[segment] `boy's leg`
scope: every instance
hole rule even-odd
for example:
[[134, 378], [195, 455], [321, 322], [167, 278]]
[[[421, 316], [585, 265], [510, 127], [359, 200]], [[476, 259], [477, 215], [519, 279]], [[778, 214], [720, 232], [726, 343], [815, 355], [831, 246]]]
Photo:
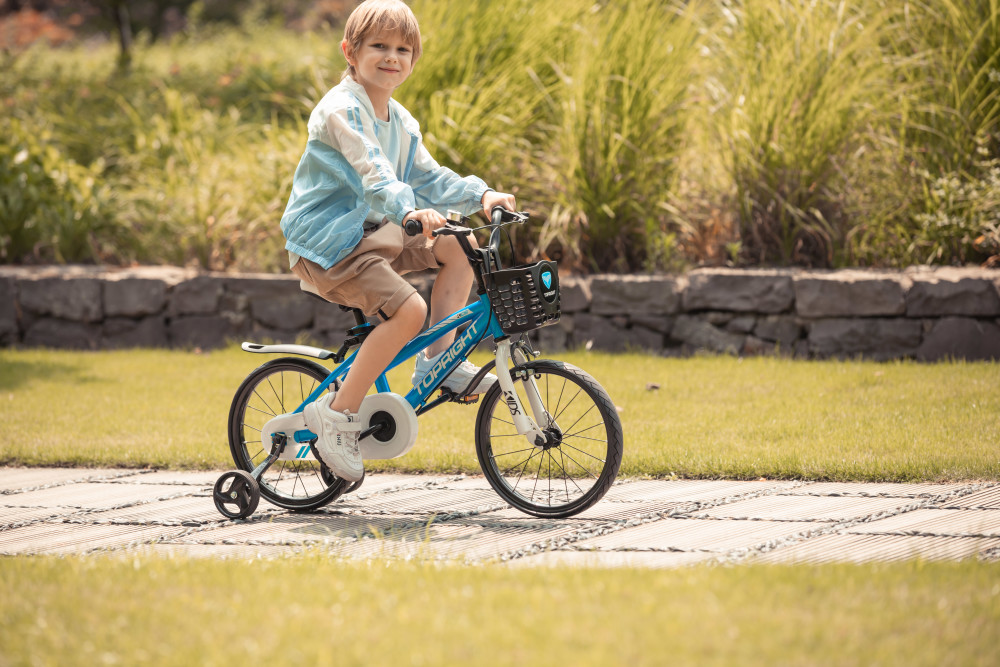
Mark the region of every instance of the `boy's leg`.
[[368, 391], [392, 360], [411, 338], [418, 334], [424, 322], [427, 310], [425, 302], [418, 294], [414, 293], [398, 307], [391, 317], [377, 326], [368, 336], [360, 348], [348, 374], [345, 378], [330, 407], [341, 412], [348, 410], [355, 414], [360, 410], [361, 404]]
[[[438, 322], [467, 304], [474, 277], [473, 271], [465, 254], [454, 236], [445, 236], [438, 239], [433, 248], [435, 258], [441, 267], [433, 285], [431, 297], [431, 323]], [[428, 347], [425, 352], [427, 357], [432, 357], [444, 351], [454, 342], [456, 332], [452, 331]], [[469, 239], [473, 247], [477, 246], [475, 238], [471, 235]]]

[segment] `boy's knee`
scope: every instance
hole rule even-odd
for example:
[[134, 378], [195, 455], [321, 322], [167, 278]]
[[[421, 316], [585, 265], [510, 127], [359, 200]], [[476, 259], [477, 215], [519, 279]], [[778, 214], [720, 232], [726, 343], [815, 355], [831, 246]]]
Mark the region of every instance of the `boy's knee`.
[[425, 301], [418, 293], [414, 293], [404, 301], [390, 319], [396, 318], [409, 329], [418, 332], [422, 327], [427, 315], [427, 305]]

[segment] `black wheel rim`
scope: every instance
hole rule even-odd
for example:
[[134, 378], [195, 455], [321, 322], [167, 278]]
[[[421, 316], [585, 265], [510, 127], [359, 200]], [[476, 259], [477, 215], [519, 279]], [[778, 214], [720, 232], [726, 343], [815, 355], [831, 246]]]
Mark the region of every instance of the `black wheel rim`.
[[[613, 405], [596, 382], [579, 369], [551, 363], [536, 366], [534, 375], [541, 400], [548, 414], [547, 422], [538, 425], [548, 434], [546, 443], [540, 446], [529, 443], [525, 437], [517, 434], [512, 417], [498, 387], [486, 397], [477, 430], [477, 448], [484, 471], [499, 494], [517, 508], [530, 513], [551, 516], [567, 516], [583, 510], [602, 497], [619, 469], [621, 454], [621, 427]], [[515, 381], [515, 388], [525, 409], [530, 410], [523, 383]]]
[[213, 499], [218, 510], [226, 517], [232, 519], [244, 518], [253, 513], [259, 500], [259, 491], [251, 477], [243, 472], [229, 472], [220, 477], [213, 488]]

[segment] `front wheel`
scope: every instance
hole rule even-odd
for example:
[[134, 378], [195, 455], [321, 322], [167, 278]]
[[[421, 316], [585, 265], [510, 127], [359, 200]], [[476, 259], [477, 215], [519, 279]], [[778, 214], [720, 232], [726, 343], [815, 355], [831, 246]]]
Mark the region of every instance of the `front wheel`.
[[[564, 362], [540, 360], [523, 365], [533, 379], [546, 414], [543, 418], [535, 414], [536, 421], [547, 437], [545, 445], [533, 444], [517, 432], [499, 383], [495, 383], [485, 395], [477, 417], [476, 434], [476, 450], [481, 467], [492, 487], [503, 499], [519, 510], [538, 517], [565, 518], [586, 510], [603, 497], [616, 477], [623, 455], [623, 438], [620, 420], [611, 399], [599, 383], [583, 370]], [[518, 379], [511, 373], [522, 406], [530, 411], [527, 393], [530, 389], [529, 381]]]

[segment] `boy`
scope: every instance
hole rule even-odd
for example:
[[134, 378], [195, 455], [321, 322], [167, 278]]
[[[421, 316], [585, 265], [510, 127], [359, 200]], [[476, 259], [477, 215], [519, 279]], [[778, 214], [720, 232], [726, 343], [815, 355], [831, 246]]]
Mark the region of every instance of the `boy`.
[[[455, 237], [434, 238], [432, 232], [447, 222], [438, 209], [456, 209], [466, 214], [499, 206], [515, 210], [514, 196], [494, 191], [474, 175], [463, 178], [436, 163], [422, 144], [417, 122], [390, 96], [407, 78], [421, 53], [420, 29], [410, 8], [399, 0], [366, 0], [349, 16], [341, 49], [349, 65], [340, 83], [323, 97], [308, 120], [309, 142], [294, 175], [292, 193], [281, 222], [292, 271], [331, 302], [362, 309], [368, 317], [378, 315], [384, 320], [366, 339], [340, 389], [304, 408], [305, 425], [319, 436], [315, 447], [321, 459], [337, 476], [350, 481], [360, 480], [364, 473], [358, 438], [362, 426], [355, 417], [368, 390], [404, 345], [420, 331], [428, 311], [425, 302], [400, 275], [407, 272], [441, 267], [432, 289], [431, 318], [436, 322], [465, 305], [474, 275]], [[454, 332], [418, 355], [413, 380], [415, 385], [454, 340]], [[462, 391], [479, 369], [465, 361], [441, 386]], [[423, 236], [404, 236], [402, 226], [411, 219], [421, 222]], [[489, 373], [470, 394], [485, 392], [497, 377]]]

